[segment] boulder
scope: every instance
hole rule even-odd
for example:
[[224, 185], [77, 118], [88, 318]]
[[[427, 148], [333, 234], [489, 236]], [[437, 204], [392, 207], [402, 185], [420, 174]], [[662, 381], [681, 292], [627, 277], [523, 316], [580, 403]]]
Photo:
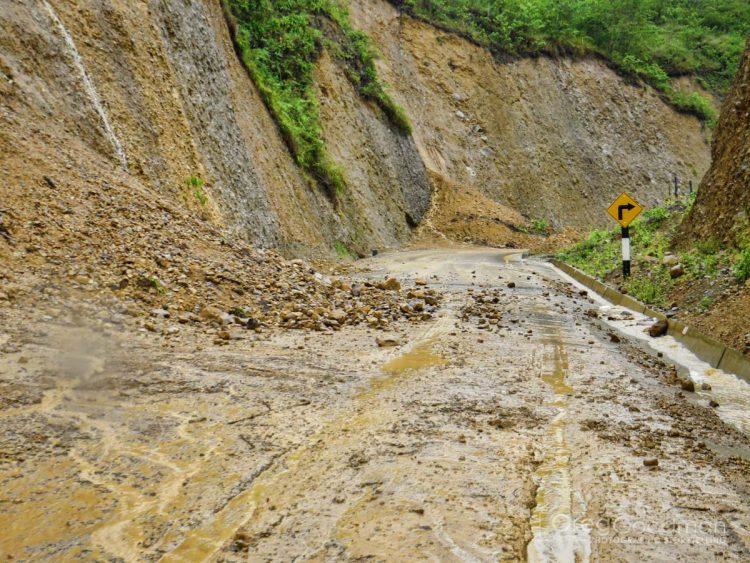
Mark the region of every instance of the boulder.
[[654, 338], [663, 336], [667, 333], [669, 325], [667, 320], [660, 320], [651, 326], [648, 330], [649, 335]]

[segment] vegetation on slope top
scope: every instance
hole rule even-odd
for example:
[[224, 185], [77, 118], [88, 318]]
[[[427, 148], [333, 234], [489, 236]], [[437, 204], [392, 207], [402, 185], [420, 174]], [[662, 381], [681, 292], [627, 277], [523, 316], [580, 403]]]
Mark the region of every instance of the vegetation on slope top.
[[580, 53], [597, 52], [612, 61], [623, 73], [640, 77], [665, 94], [666, 98], [679, 109], [694, 113], [711, 123], [715, 121], [715, 113], [708, 101], [697, 93], [687, 94], [676, 89], [670, 83], [670, 77], [693, 74], [704, 87], [721, 96], [727, 92], [736, 73], [747, 36], [750, 32], [750, 3], [745, 0], [390, 0], [392, 4], [406, 12], [468, 37], [490, 49], [495, 54]]
[[411, 133], [409, 121], [402, 109], [393, 101], [378, 78], [374, 65], [375, 53], [368, 36], [352, 27], [347, 10], [335, 0], [221, 0], [239, 56], [278, 124], [291, 151], [300, 167], [326, 188], [332, 198], [345, 187], [343, 174], [329, 156], [323, 139], [318, 104], [314, 87], [315, 62], [325, 46], [343, 65], [349, 80], [363, 97], [375, 103], [397, 130], [405, 134]]

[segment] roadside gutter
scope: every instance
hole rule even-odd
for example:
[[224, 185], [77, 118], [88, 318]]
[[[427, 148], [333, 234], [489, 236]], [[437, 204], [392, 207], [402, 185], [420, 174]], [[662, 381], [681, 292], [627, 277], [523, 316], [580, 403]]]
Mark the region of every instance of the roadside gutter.
[[550, 259], [553, 265], [587, 288], [593, 291], [614, 305], [621, 306], [636, 312], [658, 320], [668, 320], [668, 334], [687, 348], [700, 359], [713, 367], [732, 374], [750, 382], [750, 363], [741, 352], [729, 347], [722, 343], [681, 322], [669, 319], [662, 313], [652, 309], [630, 296], [623, 294], [588, 275], [578, 269], [556, 259]]

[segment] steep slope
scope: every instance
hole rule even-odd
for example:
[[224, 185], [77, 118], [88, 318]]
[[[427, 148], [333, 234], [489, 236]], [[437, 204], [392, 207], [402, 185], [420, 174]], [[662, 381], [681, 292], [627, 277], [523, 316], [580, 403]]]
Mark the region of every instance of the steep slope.
[[378, 70], [392, 87], [394, 100], [404, 106], [413, 122], [415, 139], [427, 168], [460, 184], [470, 184], [490, 198], [536, 218], [548, 218], [554, 225], [598, 226], [608, 221], [603, 211], [617, 193], [626, 189], [648, 205], [659, 203], [667, 194], [673, 173], [696, 184], [709, 165], [708, 133], [695, 117], [676, 113], [650, 88], [627, 83], [600, 60], [593, 58], [581, 60], [538, 58], [498, 64], [486, 50], [463, 39], [402, 15], [385, 0], [366, 0], [349, 3], [355, 24], [369, 33], [383, 54]]
[[[627, 83], [599, 60], [525, 59], [500, 65], [484, 48], [401, 15], [385, 0], [351, 2], [352, 22], [372, 36], [384, 57], [377, 63], [397, 102], [404, 106], [414, 126], [413, 137], [396, 131], [378, 107], [357, 92], [335, 52], [325, 48], [316, 65], [315, 86], [326, 148], [346, 175], [346, 188], [335, 199], [300, 170], [255, 85], [238, 59], [219, 0], [162, 1], [135, 4], [118, 0], [22, 0], [7, 4], [1, 14], [0, 59], [4, 156], [23, 144], [31, 130], [84, 142], [68, 143], [68, 156], [46, 152], [51, 170], [59, 166], [86, 167], [103, 156], [111, 163], [113, 178], [123, 173], [144, 186], [144, 197], [163, 196], [235, 236], [291, 254], [318, 254], [346, 248], [365, 255], [372, 249], [404, 244], [427, 210], [434, 177], [447, 180], [439, 186], [461, 186], [534, 219], [546, 219], [555, 227], [600, 225], [606, 219], [601, 210], [618, 191], [630, 190], [647, 205], [659, 202], [668, 191], [672, 174], [697, 181], [708, 163], [707, 133], [695, 118], [675, 113], [652, 89]], [[41, 186], [42, 173], [4, 158], [5, 177]], [[498, 232], [490, 238], [496, 245], [518, 240]]]
[[716, 129], [712, 150], [713, 163], [701, 184], [696, 201], [691, 213], [683, 225], [683, 242], [713, 239], [736, 243], [736, 237], [744, 230], [748, 235], [748, 215], [750, 211], [750, 39], [735, 82], [724, 104], [719, 122]]
[[[347, 144], [370, 148], [373, 165], [348, 183], [358, 190], [347, 197], [337, 210], [319, 188], [301, 176], [255, 88], [236, 57], [218, 0], [133, 3], [116, 0], [26, 0], [5, 6], [0, 16], [4, 32], [0, 42], [0, 66], [3, 70], [3, 104], [16, 120], [6, 130], [8, 141], [32, 127], [43, 128], [61, 123], [66, 131], [85, 140], [84, 147], [105, 156], [156, 192], [186, 200], [185, 204], [259, 246], [277, 246], [291, 253], [321, 252], [340, 241], [361, 251], [405, 242], [409, 234], [409, 223], [420, 220], [430, 193], [427, 176], [410, 141], [382, 126], [379, 141], [372, 142], [372, 130], [358, 128], [348, 132]], [[359, 121], [377, 127], [380, 119], [375, 109], [355, 98], [346, 109]], [[390, 161], [392, 170], [409, 169], [409, 175], [371, 173], [383, 161]], [[193, 177], [205, 182], [204, 193], [196, 197], [186, 179]], [[93, 155], [82, 155], [76, 159], [83, 161]]]

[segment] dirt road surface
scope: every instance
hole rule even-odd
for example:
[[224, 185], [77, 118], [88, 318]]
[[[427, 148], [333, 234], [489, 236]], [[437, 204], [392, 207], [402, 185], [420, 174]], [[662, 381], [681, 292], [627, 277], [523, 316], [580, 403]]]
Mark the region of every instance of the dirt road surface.
[[199, 336], [166, 348], [153, 333], [112, 330], [105, 322], [82, 314], [76, 323], [59, 323], [39, 312], [0, 311], [0, 560], [195, 561], [642, 561], [646, 560], [745, 561], [750, 557], [750, 438], [709, 404], [710, 392], [694, 393], [678, 384], [680, 373], [644, 347], [638, 338], [615, 332], [606, 319], [628, 319], [623, 310], [606, 310], [546, 263], [506, 251], [478, 248], [409, 251], [367, 260], [361, 277], [376, 279], [395, 274], [407, 288], [419, 281], [444, 292], [443, 306], [434, 321], [413, 326], [405, 321], [389, 333], [356, 326], [329, 332], [278, 331], [261, 338], [245, 338], [221, 347]]

